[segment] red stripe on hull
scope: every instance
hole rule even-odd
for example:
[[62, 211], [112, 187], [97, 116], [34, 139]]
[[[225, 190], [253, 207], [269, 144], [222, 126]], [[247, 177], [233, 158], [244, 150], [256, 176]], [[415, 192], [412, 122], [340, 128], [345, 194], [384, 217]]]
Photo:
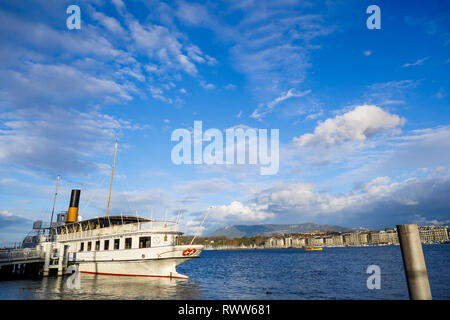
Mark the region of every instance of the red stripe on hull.
[[103, 275], [122, 276], [126, 276], [145, 277], [149, 277], [168, 278], [173, 278], [186, 280], [189, 278], [187, 277], [168, 276], [154, 275], [141, 275], [123, 274], [105, 273], [92, 272], [84, 271], [80, 271], [80, 273], [93, 274]]

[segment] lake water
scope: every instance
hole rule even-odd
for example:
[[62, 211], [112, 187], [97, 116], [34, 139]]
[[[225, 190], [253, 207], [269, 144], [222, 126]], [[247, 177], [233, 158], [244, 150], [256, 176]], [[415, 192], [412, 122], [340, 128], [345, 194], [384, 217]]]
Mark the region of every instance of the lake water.
[[[9, 280], [0, 282], [0, 299], [172, 299], [352, 299], [409, 299], [402, 261], [400, 247], [394, 246], [376, 247], [323, 248], [323, 251], [305, 251], [301, 249], [234, 250], [222, 251], [203, 251], [200, 258], [184, 263], [177, 268], [178, 272], [189, 276], [190, 280], [179, 280], [160, 278], [151, 278], [100, 276], [81, 274], [81, 289], [68, 289], [66, 285], [67, 278], [50, 277], [38, 280]], [[450, 245], [423, 245], [433, 299], [450, 299]], [[366, 282], [369, 276], [366, 272], [368, 265], [378, 265], [381, 270], [381, 289], [368, 290]]]

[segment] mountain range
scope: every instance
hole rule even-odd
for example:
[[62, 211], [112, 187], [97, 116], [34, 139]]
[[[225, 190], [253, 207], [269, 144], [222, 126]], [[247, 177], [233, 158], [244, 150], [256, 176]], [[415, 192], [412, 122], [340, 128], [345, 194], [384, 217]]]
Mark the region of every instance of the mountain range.
[[231, 225], [218, 229], [208, 236], [224, 236], [228, 238], [234, 238], [258, 236], [267, 236], [300, 233], [305, 233], [319, 231], [326, 231], [347, 232], [352, 231], [352, 229], [334, 225], [324, 225], [312, 223], [305, 223], [301, 224], [272, 224], [250, 225]]

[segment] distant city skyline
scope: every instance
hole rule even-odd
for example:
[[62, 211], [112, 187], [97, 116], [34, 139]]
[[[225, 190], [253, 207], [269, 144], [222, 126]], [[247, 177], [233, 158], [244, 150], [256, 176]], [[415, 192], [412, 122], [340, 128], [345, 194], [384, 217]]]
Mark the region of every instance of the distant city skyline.
[[[207, 249], [211, 249], [252, 248], [281, 248], [304, 247], [333, 247], [356, 246], [398, 245], [400, 245], [397, 228], [386, 228], [383, 230], [361, 231], [356, 230], [345, 232], [341, 232], [330, 230], [313, 231], [300, 233], [264, 235], [257, 235], [241, 237], [212, 236], [194, 239], [195, 244], [204, 244]], [[420, 241], [424, 244], [449, 244], [449, 226], [418, 226]], [[187, 237], [181, 240], [182, 243], [190, 243], [192, 237]]]
[[[109, 214], [137, 214], [147, 217], [175, 219], [181, 212], [181, 231], [205, 235], [223, 226], [237, 224], [283, 224], [311, 222], [357, 228], [380, 229], [405, 223], [450, 224], [450, 39], [450, 3], [446, 1], [319, 1], [237, 1], [200, 2], [179, 0], [169, 1], [80, 0], [76, 4], [80, 9], [80, 29], [67, 27], [69, 1], [1, 1], [0, 9], [0, 242], [20, 241], [36, 220], [50, 221], [57, 174], [62, 175], [54, 213], [67, 210], [71, 189], [81, 189], [79, 214], [85, 218], [105, 215], [115, 140], [119, 141]], [[228, 129], [279, 130], [279, 160], [275, 174], [261, 175], [261, 164], [174, 164], [170, 154], [176, 143], [170, 140], [176, 128], [193, 133], [194, 121], [202, 121], [204, 128], [214, 128], [223, 133]], [[380, 29], [368, 29], [366, 9], [374, 3], [380, 8], [381, 20]], [[209, 207], [209, 213], [203, 228], [198, 229]]]

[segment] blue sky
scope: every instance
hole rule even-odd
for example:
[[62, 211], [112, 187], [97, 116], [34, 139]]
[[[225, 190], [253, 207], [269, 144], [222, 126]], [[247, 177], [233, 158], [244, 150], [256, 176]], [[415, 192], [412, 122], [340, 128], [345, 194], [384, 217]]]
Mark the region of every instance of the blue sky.
[[[231, 224], [289, 223], [313, 222], [377, 229], [402, 223], [441, 224], [450, 222], [450, 132], [449, 87], [450, 49], [449, 26], [450, 6], [447, 1], [319, 1], [168, 1], [1, 1], [0, 10], [0, 242], [20, 240], [35, 219], [49, 220], [57, 174], [62, 177], [55, 211], [67, 210], [71, 188], [81, 188], [80, 213], [84, 218], [105, 215], [115, 138], [120, 141], [111, 204], [112, 213], [130, 213], [159, 218], [182, 212], [182, 230], [191, 234], [196, 231], [208, 207], [213, 206], [202, 233]], [[215, 128], [224, 131], [229, 128], [280, 129], [280, 168], [276, 175], [262, 176], [257, 165], [174, 165], [170, 157], [172, 148], [171, 133], [178, 128], [192, 130], [195, 120], [202, 121], [204, 129]], [[81, 30], [68, 30], [66, 8], [73, 3], [81, 8]], [[366, 8], [373, 3], [381, 8], [381, 30], [368, 30]]]

